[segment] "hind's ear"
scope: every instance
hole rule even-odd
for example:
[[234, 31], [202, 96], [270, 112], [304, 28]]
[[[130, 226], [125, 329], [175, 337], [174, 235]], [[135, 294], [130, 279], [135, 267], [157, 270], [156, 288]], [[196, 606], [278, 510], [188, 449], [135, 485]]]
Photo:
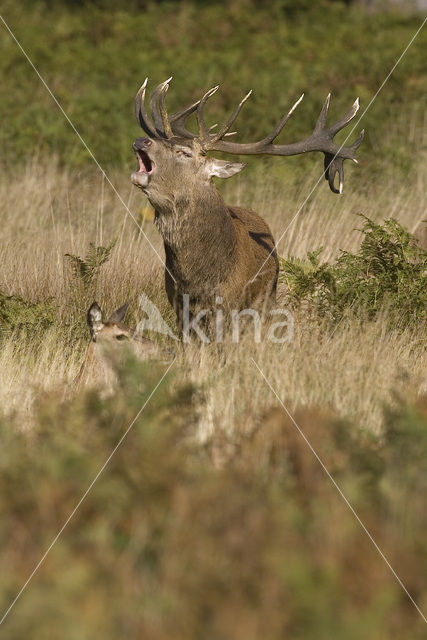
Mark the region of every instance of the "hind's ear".
[[108, 320], [109, 323], [118, 323], [123, 321], [129, 306], [129, 302], [127, 302], [122, 306], [114, 311]]
[[92, 337], [93, 337], [101, 330], [103, 326], [102, 319], [102, 313], [101, 309], [95, 300], [90, 307], [87, 313], [87, 323], [89, 327]]

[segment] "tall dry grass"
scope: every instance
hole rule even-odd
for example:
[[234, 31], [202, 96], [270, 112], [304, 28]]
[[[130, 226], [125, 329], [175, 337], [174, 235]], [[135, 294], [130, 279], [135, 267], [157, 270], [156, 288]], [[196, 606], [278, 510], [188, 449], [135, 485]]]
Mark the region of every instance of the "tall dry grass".
[[[173, 325], [174, 319], [163, 290], [163, 266], [148, 243], [144, 233], [162, 258], [162, 242], [152, 223], [142, 221], [142, 233], [103, 177], [95, 171], [73, 173], [52, 162], [34, 162], [20, 175], [3, 175], [0, 184], [0, 244], [1, 248], [0, 291], [36, 302], [52, 300], [58, 311], [57, 325], [43, 334], [11, 336], [3, 342], [0, 358], [0, 400], [3, 412], [21, 411], [24, 424], [31, 425], [31, 408], [39, 393], [57, 387], [66, 394], [79, 370], [88, 336], [85, 327], [85, 313], [93, 295], [107, 312], [130, 300], [129, 325], [139, 321], [138, 296], [144, 292], [156, 303], [167, 321]], [[244, 429], [267, 406], [278, 403], [251, 359], [252, 355], [280, 397], [291, 409], [297, 405], [323, 405], [357, 421], [365, 428], [380, 431], [383, 403], [391, 402], [395, 393], [417, 395], [425, 390], [426, 355], [422, 337], [409, 330], [398, 333], [385, 329], [384, 317], [364, 326], [356, 320], [338, 327], [332, 334], [301, 315], [295, 318], [295, 339], [283, 345], [254, 344], [249, 335], [240, 345], [209, 346], [191, 345], [184, 350], [176, 346], [178, 378], [185, 376], [201, 386], [203, 399], [200, 412], [200, 438], [205, 439], [218, 430]], [[241, 177], [223, 187], [228, 202], [251, 206], [267, 219], [278, 240], [280, 254], [300, 256], [323, 245], [325, 260], [337, 254], [340, 249], [357, 250], [360, 240], [355, 213], [362, 212], [377, 221], [393, 216], [413, 232], [425, 215], [424, 177], [420, 168], [405, 185], [365, 183], [362, 191], [348, 186], [343, 197], [334, 197], [322, 183], [304, 203], [320, 174], [313, 172], [299, 188], [290, 180], [274, 178], [267, 163], [253, 178]], [[116, 244], [91, 292], [80, 294], [65, 253], [84, 256], [90, 242], [104, 246], [116, 238]], [[113, 173], [112, 180], [134, 217], [140, 222], [144, 199], [129, 183], [127, 175]]]

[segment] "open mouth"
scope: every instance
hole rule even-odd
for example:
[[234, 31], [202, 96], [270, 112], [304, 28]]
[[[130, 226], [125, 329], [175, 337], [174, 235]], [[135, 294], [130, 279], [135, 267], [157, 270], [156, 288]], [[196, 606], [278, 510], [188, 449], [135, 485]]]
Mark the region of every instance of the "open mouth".
[[142, 150], [138, 150], [136, 153], [139, 163], [139, 169], [138, 173], [141, 174], [148, 173], [146, 174], [151, 174], [153, 170], [153, 164], [150, 158], [146, 152]]
[[138, 160], [139, 166], [139, 170], [132, 173], [131, 178], [132, 183], [136, 186], [140, 188], [144, 188], [148, 186], [149, 178], [154, 172], [154, 164], [146, 152], [139, 149], [135, 151]]

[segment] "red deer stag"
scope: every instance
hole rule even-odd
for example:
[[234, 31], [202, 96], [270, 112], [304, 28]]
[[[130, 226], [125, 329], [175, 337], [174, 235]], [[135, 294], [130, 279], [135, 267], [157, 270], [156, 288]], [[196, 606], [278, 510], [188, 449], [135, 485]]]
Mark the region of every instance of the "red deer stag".
[[[176, 313], [180, 332], [182, 328], [184, 294], [188, 296], [190, 314], [201, 308], [212, 309], [218, 297], [226, 311], [248, 307], [262, 310], [274, 303], [278, 271], [278, 261], [273, 237], [267, 223], [252, 210], [227, 205], [212, 182], [212, 176], [227, 178], [242, 170], [245, 164], [208, 157], [206, 152], [217, 151], [240, 155], [269, 155], [288, 156], [319, 150], [325, 154], [325, 176], [333, 193], [341, 193], [343, 182], [343, 161], [348, 158], [356, 162], [354, 155], [363, 138], [363, 130], [354, 143], [347, 147], [341, 146], [333, 141], [334, 136], [352, 120], [359, 107], [358, 99], [344, 116], [331, 126], [326, 126], [330, 96], [326, 99], [312, 134], [300, 142], [278, 145], [273, 143], [304, 96], [298, 100], [268, 136], [256, 143], [238, 143], [227, 140], [230, 129], [251, 92], [244, 97], [225, 124], [215, 134], [206, 124], [203, 113], [206, 102], [219, 88], [215, 87], [205, 93], [201, 99], [185, 109], [169, 117], [165, 105], [165, 96], [171, 79], [157, 86], [150, 100], [151, 118], [145, 107], [146, 80], [136, 95], [135, 108], [137, 119], [148, 137], [137, 138], [132, 145], [139, 162], [139, 169], [130, 176], [133, 184], [142, 189], [155, 209], [155, 223], [163, 238], [165, 251], [165, 285], [168, 298]], [[197, 118], [198, 134], [192, 133], [186, 126], [187, 118], [194, 112]], [[335, 189], [334, 182], [337, 172], [339, 177], [339, 189]]]

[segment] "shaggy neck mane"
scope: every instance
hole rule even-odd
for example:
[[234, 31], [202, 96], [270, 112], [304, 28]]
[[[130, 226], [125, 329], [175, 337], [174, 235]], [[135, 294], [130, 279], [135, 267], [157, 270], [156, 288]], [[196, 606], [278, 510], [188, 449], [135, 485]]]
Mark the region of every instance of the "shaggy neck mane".
[[208, 280], [218, 282], [224, 279], [235, 261], [236, 233], [227, 206], [214, 185], [203, 185], [202, 189], [195, 189], [188, 193], [175, 198], [173, 202], [164, 203], [156, 207], [156, 225], [164, 240], [167, 261], [178, 279], [184, 282], [204, 282]]

